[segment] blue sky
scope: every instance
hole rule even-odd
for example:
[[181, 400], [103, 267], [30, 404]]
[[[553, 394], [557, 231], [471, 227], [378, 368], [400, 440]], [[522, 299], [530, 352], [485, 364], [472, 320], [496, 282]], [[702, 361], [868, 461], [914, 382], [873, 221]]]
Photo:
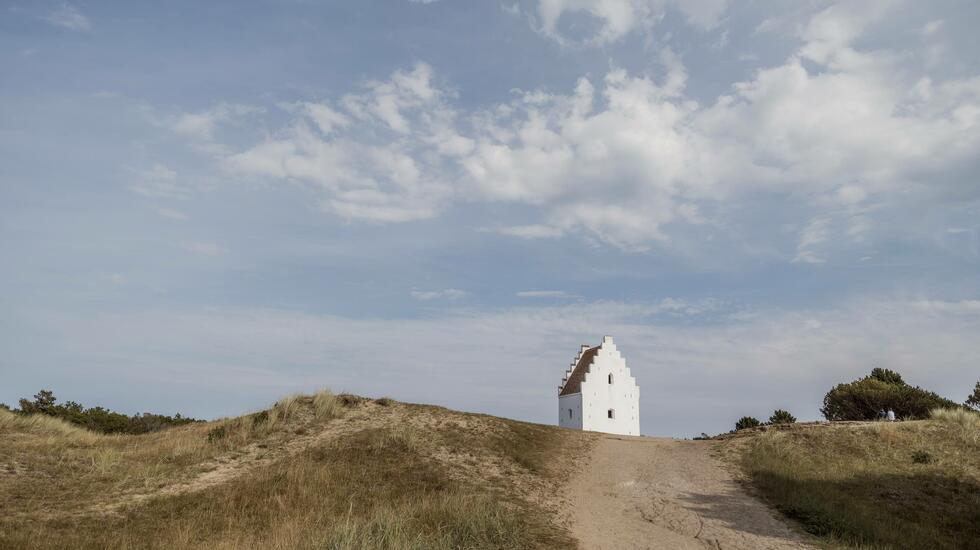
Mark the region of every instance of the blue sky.
[[898, 369], [909, 381], [962, 401], [980, 375], [980, 46], [975, 30], [980, 8], [975, 2], [751, 2], [654, 0], [435, 2], [199, 2], [156, 4], [125, 2], [4, 2], [0, 8], [0, 297], [0, 401], [12, 403], [44, 386], [64, 398], [133, 412], [147, 410], [216, 417], [259, 408], [285, 393], [325, 387], [554, 424], [557, 384], [579, 346], [613, 334], [640, 384], [643, 433], [682, 436], [726, 430], [742, 414], [764, 417], [777, 407], [814, 420], [826, 389], [880, 366]]

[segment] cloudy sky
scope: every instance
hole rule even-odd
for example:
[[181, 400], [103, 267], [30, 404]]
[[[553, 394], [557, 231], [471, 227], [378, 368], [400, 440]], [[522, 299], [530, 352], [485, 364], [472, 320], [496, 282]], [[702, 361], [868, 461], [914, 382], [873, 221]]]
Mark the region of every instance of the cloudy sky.
[[742, 2], [715, 0], [296, 1], [151, 3], [7, 1], [0, 3], [0, 399], [9, 404], [44, 387], [67, 399], [133, 412], [147, 410], [211, 418], [256, 409], [284, 394], [324, 387], [554, 424], [558, 383], [579, 346], [613, 334], [641, 388], [642, 432], [678, 436], [725, 431], [743, 414], [766, 417], [777, 407], [814, 420], [826, 389], [883, 365], [900, 371], [907, 380], [962, 402], [980, 376], [980, 8], [976, 1]]

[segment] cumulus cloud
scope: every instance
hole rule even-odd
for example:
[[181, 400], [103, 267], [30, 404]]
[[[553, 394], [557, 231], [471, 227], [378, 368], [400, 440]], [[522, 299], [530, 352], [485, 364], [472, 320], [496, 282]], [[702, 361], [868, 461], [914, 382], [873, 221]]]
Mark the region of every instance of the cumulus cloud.
[[[502, 109], [487, 110], [477, 128], [475, 152], [462, 160], [470, 181], [489, 200], [520, 202], [539, 207], [544, 219], [513, 229], [512, 234], [524, 237], [561, 235], [580, 231], [621, 248], [643, 249], [656, 242], [666, 242], [680, 226], [725, 221], [704, 214], [761, 194], [805, 212], [850, 226], [849, 237], [860, 240], [874, 225], [872, 211], [909, 198], [940, 201], [943, 195], [979, 196], [968, 180], [957, 176], [980, 153], [980, 77], [950, 78], [941, 82], [913, 73], [904, 52], [857, 50], [852, 43], [882, 15], [879, 8], [849, 4], [823, 10], [800, 30], [801, 47], [782, 64], [761, 69], [710, 104], [700, 105], [686, 96], [686, 67], [669, 51], [663, 51], [661, 76], [634, 75], [616, 68], [598, 82], [583, 77], [569, 95], [529, 92]], [[801, 262], [818, 260], [811, 249], [825, 238], [828, 221], [821, 221], [804, 233], [794, 258]]]
[[86, 32], [91, 31], [92, 27], [90, 20], [76, 8], [68, 4], [62, 4], [61, 6], [49, 12], [44, 16], [44, 20], [53, 25], [72, 30]]
[[322, 209], [344, 219], [380, 222], [401, 222], [434, 217], [453, 195], [448, 160], [467, 154], [472, 147], [472, 141], [458, 133], [455, 127], [456, 112], [447, 103], [452, 93], [434, 86], [432, 68], [420, 62], [409, 71], [395, 71], [388, 80], [368, 82], [361, 92], [347, 94], [334, 104], [326, 101], [303, 103], [299, 109], [290, 109], [297, 115], [290, 125], [250, 148], [222, 157], [223, 167], [233, 174], [303, 183], [320, 192]]
[[[522, 238], [555, 238], [572, 235], [627, 250], [675, 247], [691, 254], [717, 234], [738, 241], [739, 218], [749, 206], [767, 211], [753, 225], [763, 227], [779, 214], [794, 212], [799, 229], [796, 242], [781, 236], [776, 220], [764, 232], [769, 242], [755, 249], [776, 250], [785, 261], [816, 263], [830, 260], [836, 247], [869, 241], [879, 218], [913, 203], [976, 199], [980, 190], [963, 176], [980, 153], [980, 76], [929, 76], [914, 51], [860, 49], [858, 40], [886, 14], [890, 3], [844, 3], [829, 6], [794, 27], [800, 45], [783, 62], [761, 68], [710, 102], [699, 102], [687, 91], [688, 71], [681, 57], [668, 48], [659, 51], [657, 70], [640, 74], [614, 67], [601, 77], [581, 77], [570, 92], [519, 90], [512, 100], [467, 111], [455, 106], [456, 92], [439, 80], [433, 68], [422, 62], [338, 98], [284, 106], [292, 118], [284, 127], [267, 129], [265, 141], [216, 155], [228, 173], [303, 184], [318, 192], [320, 208], [343, 219], [390, 223], [430, 218], [461, 200], [526, 205], [533, 215], [484, 229]], [[568, 9], [594, 10], [608, 20], [611, 36], [627, 31], [638, 13], [653, 13], [653, 3], [541, 2], [542, 21], [555, 21]], [[175, 130], [206, 137], [213, 135], [215, 115], [181, 118]], [[701, 11], [691, 17], [711, 19]]]

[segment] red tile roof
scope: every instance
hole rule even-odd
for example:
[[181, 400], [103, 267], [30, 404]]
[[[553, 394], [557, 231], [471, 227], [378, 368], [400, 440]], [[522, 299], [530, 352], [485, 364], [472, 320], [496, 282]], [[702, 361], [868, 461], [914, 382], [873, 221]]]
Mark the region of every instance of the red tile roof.
[[583, 352], [578, 362], [568, 377], [558, 396], [573, 394], [581, 392], [581, 384], [589, 370], [594, 358], [598, 351], [600, 346], [596, 346], [588, 349]]

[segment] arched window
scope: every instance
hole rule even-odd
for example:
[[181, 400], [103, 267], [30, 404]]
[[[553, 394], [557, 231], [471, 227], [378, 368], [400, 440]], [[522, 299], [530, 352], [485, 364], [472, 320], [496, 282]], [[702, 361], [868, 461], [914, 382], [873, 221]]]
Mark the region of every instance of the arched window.
[[573, 411], [572, 409], [568, 409], [569, 420], [573, 418]]
[[607, 412], [607, 416], [609, 419], [613, 419], [615, 418], [614, 413], [615, 415], [614, 409], [609, 409]]
[[613, 374], [611, 373], [609, 374], [608, 375], [608, 384], [613, 384]]

